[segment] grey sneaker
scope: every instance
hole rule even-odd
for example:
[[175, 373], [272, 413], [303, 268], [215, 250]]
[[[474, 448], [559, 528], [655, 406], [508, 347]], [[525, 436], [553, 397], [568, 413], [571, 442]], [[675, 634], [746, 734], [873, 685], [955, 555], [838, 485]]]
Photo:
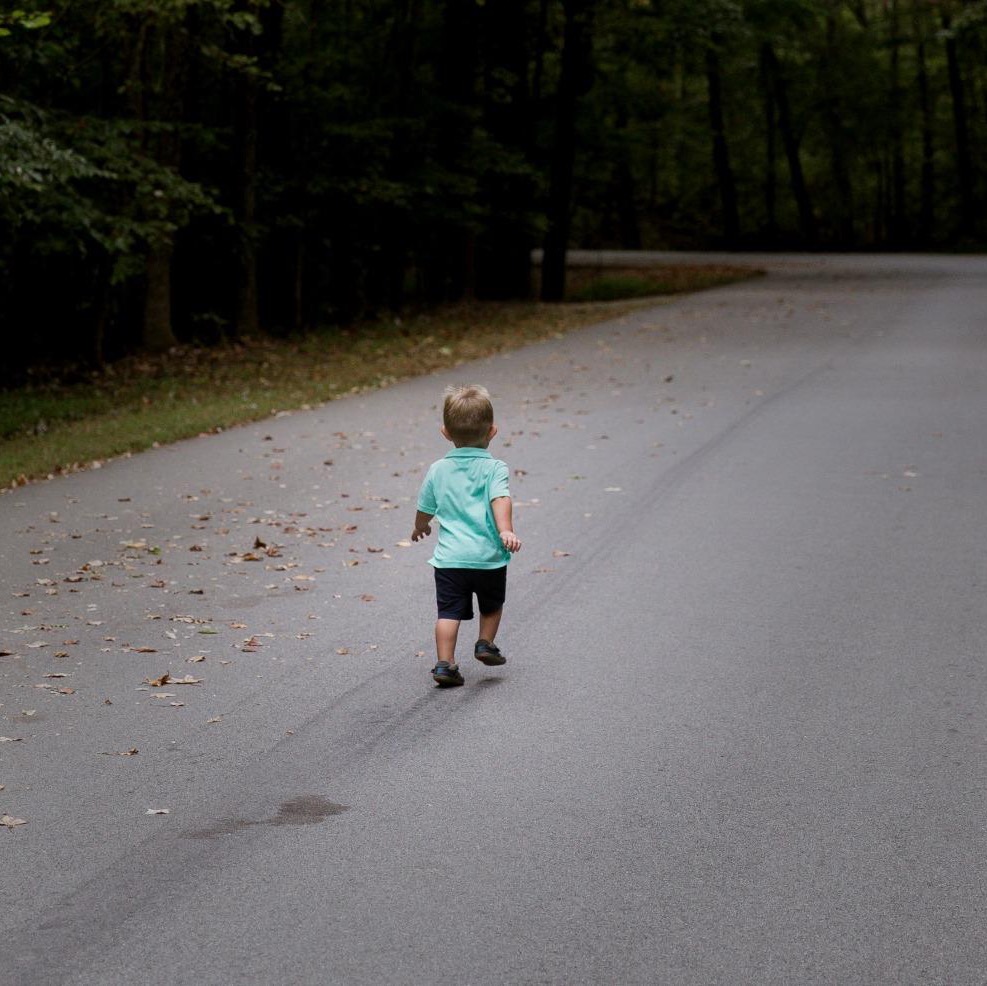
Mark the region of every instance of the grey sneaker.
[[459, 686], [464, 685], [464, 679], [459, 670], [458, 665], [449, 663], [444, 661], [438, 661], [431, 671], [434, 680], [440, 687]]
[[497, 646], [485, 640], [481, 639], [475, 643], [474, 655], [476, 659], [489, 666], [498, 666], [506, 663], [506, 658], [501, 652]]

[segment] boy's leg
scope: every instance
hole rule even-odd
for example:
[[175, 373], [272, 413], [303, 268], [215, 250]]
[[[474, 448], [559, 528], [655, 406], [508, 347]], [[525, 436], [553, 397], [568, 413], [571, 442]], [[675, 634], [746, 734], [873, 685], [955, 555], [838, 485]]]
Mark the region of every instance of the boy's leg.
[[487, 665], [502, 665], [506, 659], [494, 642], [501, 620], [506, 593], [506, 566], [500, 569], [477, 573], [475, 585], [480, 613], [479, 630], [478, 639], [474, 649], [476, 659]]
[[451, 664], [455, 664], [455, 650], [459, 631], [460, 621], [446, 618], [439, 618], [436, 623], [435, 634], [437, 660], [447, 662]]
[[491, 613], [481, 613], [479, 621], [478, 638], [486, 641], [492, 644], [494, 642], [500, 623], [503, 611], [503, 606], [501, 608]]

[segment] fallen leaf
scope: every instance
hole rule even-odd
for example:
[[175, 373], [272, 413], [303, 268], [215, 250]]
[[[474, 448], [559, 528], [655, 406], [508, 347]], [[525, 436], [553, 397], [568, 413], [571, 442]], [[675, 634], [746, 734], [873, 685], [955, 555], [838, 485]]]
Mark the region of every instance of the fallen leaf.
[[43, 641], [36, 641], [26, 645], [29, 649], [37, 649], [42, 648], [48, 646], [48, 643]]
[[57, 679], [64, 678], [68, 676], [66, 673], [56, 672], [51, 673], [47, 673], [43, 675], [44, 678]]
[[170, 814], [171, 809], [163, 808], [148, 808], [145, 813], [147, 815], [166, 815]]
[[152, 687], [161, 687], [171, 681], [170, 673], [167, 672], [157, 678], [153, 679], [144, 679], [144, 683], [149, 685]]
[[605, 488], [604, 492], [623, 492], [621, 487], [612, 486]]
[[223, 716], [217, 716], [206, 720], [206, 724], [214, 724], [219, 723], [223, 721]]
[[206, 661], [206, 657], [203, 655], [197, 655], [187, 659], [186, 663], [201, 663]]
[[200, 684], [203, 680], [187, 674], [184, 678], [171, 678], [168, 683], [171, 685], [189, 685]]
[[141, 646], [143, 647], [129, 648], [132, 652], [137, 653], [157, 653], [157, 649], [152, 647]]
[[24, 738], [20, 737], [12, 737], [0, 736], [0, 743], [7, 742], [22, 742]]
[[21, 715], [27, 717], [32, 717], [36, 715], [36, 710], [30, 709], [32, 710], [21, 710]]
[[366, 602], [371, 602], [376, 601], [376, 598], [373, 594], [365, 593], [360, 596], [361, 601]]
[[27, 824], [27, 821], [23, 819], [13, 817], [7, 814], [0, 816], [0, 825], [7, 827], [10, 831], [17, 827]]
[[14, 652], [4, 649], [0, 648], [0, 657], [6, 657], [15, 656]]
[[65, 695], [70, 695], [75, 694], [75, 689], [66, 687], [67, 688], [58, 688], [58, 694]]
[[120, 752], [108, 752], [104, 751], [102, 755], [126, 757], [131, 757], [137, 755], [139, 752], [138, 748], [133, 747], [128, 750]]
[[565, 557], [569, 557], [570, 553], [567, 551], [557, 549], [552, 552], [553, 557], [558, 558]]
[[349, 648], [343, 647], [335, 649], [338, 655], [347, 655], [351, 653]]

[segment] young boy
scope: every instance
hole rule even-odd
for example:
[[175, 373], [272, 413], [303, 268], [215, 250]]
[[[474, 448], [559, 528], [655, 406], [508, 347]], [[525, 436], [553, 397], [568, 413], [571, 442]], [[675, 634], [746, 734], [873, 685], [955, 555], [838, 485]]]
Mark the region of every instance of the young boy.
[[473, 656], [486, 665], [503, 665], [506, 659], [494, 643], [501, 618], [506, 588], [506, 568], [511, 554], [521, 549], [521, 543], [513, 530], [508, 468], [504, 462], [494, 459], [487, 449], [497, 432], [489, 394], [484, 387], [474, 385], [446, 388], [444, 398], [442, 435], [456, 447], [429, 468], [419, 494], [412, 542], [430, 535], [433, 516], [439, 521], [438, 541], [430, 563], [434, 568], [438, 613], [435, 631], [437, 662], [431, 673], [436, 683], [442, 687], [463, 685], [464, 681], [454, 657], [460, 622], [473, 619], [472, 596], [476, 595], [480, 612], [479, 633]]

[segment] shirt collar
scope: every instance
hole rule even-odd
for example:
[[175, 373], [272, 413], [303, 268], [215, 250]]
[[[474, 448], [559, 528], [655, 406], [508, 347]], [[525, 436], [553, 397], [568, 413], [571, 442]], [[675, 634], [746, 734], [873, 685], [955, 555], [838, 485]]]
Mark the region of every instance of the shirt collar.
[[454, 448], [447, 453], [446, 458], [462, 458], [485, 457], [492, 456], [488, 449], [476, 447], [465, 447]]

